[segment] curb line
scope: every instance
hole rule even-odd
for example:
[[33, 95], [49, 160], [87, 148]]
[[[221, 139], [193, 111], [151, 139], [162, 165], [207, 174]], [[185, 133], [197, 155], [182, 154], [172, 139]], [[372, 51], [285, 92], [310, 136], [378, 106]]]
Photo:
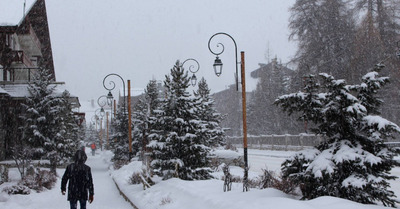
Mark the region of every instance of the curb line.
[[135, 209], [139, 209], [127, 196], [123, 193], [114, 179], [113, 177], [112, 179], [114, 182], [117, 188], [120, 193], [120, 194], [127, 202], [131, 204], [131, 206]]

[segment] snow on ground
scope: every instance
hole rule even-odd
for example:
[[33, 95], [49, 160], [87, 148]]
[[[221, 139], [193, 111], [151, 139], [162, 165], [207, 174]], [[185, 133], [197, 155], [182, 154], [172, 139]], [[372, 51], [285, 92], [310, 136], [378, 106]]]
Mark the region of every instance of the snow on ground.
[[[262, 190], [256, 189], [252, 189], [248, 192], [242, 193], [242, 184], [233, 183], [232, 191], [223, 193], [223, 182], [217, 179], [201, 181], [185, 181], [177, 179], [173, 179], [157, 182], [157, 184], [148, 189], [144, 190], [142, 185], [130, 185], [128, 181], [133, 172], [140, 172], [142, 168], [141, 162], [133, 162], [117, 170], [112, 172], [112, 176], [119, 185], [122, 190], [138, 208], [144, 208], [151, 209], [162, 208], [169, 209], [190, 208], [194, 209], [209, 208], [217, 209], [221, 208], [240, 209], [247, 208], [256, 209], [260, 208], [301, 209], [315, 209], [319, 208], [330, 209], [335, 209], [339, 208], [344, 209], [350, 209], [386, 208], [382, 206], [370, 205], [365, 205], [338, 198], [330, 197], [322, 197], [307, 201], [301, 201], [296, 197], [288, 195], [274, 189], [266, 189]], [[294, 152], [255, 150], [249, 150], [249, 167], [250, 165], [249, 178], [255, 178], [262, 173], [262, 169], [268, 169], [279, 173], [281, 163]], [[243, 176], [243, 170], [232, 166], [230, 172], [234, 175]], [[400, 184], [394, 181], [393, 188], [396, 194], [400, 194]], [[400, 168], [394, 168], [393, 174], [400, 176]]]
[[[202, 181], [185, 181], [177, 179], [172, 179], [165, 181], [157, 181], [157, 184], [148, 189], [144, 190], [142, 185], [130, 185], [128, 181], [134, 171], [141, 171], [142, 167], [142, 162], [135, 161], [125, 166], [118, 170], [109, 170], [111, 154], [110, 152], [100, 152], [95, 156], [88, 155], [88, 159], [87, 164], [92, 168], [95, 190], [95, 199], [92, 204], [88, 204], [87, 208], [97, 209], [114, 208], [119, 209], [132, 208], [120, 195], [114, 184], [113, 179], [117, 182], [120, 188], [139, 209], [154, 209], [158, 208], [163, 209], [183, 209], [190, 208], [194, 209], [207, 208], [219, 209], [226, 208], [234, 209], [238, 208], [242, 209], [247, 208], [256, 209], [260, 208], [301, 209], [315, 209], [319, 208], [330, 209], [334, 209], [338, 208], [345, 209], [349, 208], [353, 209], [386, 208], [382, 206], [370, 205], [364, 205], [346, 200], [332, 197], [323, 197], [308, 201], [301, 201], [296, 197], [291, 196], [274, 189], [263, 189], [265, 190], [252, 189], [248, 192], [242, 193], [242, 184], [234, 183], [230, 192], [223, 192], [223, 181], [215, 179]], [[69, 208], [69, 204], [66, 200], [66, 196], [60, 195], [60, 177], [54, 189], [40, 193], [33, 192], [29, 195], [14, 195], [10, 196], [4, 193], [0, 193], [0, 208], [9, 209], [47, 209]], [[250, 178], [255, 178], [260, 175], [263, 169], [267, 168], [272, 171], [279, 172], [281, 163], [294, 152], [257, 150], [249, 150]], [[394, 180], [391, 185], [396, 194], [400, 196], [400, 182]], [[243, 170], [237, 167], [231, 166], [231, 173], [234, 175], [243, 176]], [[13, 181], [18, 180], [18, 173], [15, 169], [11, 169], [10, 175]], [[396, 168], [391, 172], [395, 175], [400, 176], [400, 168]], [[61, 177], [64, 171], [63, 169], [59, 169], [57, 174]], [[0, 184], [0, 190], [5, 186]], [[223, 174], [217, 172], [215, 176]]]
[[[87, 204], [87, 209], [132, 209], [131, 205], [121, 197], [114, 183], [110, 177], [108, 168], [110, 164], [109, 161], [111, 154], [108, 152], [104, 152], [100, 155], [92, 156], [88, 153], [88, 161], [85, 163], [91, 167], [95, 190], [94, 201], [92, 204]], [[0, 185], [0, 208], [3, 209], [66, 209], [70, 207], [66, 195], [62, 196], [60, 188], [61, 182], [61, 178], [65, 170], [66, 169], [57, 169], [58, 178], [54, 189], [45, 191], [40, 193], [31, 192], [31, 195], [8, 195], [3, 192], [1, 192], [5, 185]], [[15, 169], [11, 169], [10, 176], [11, 180], [17, 180], [19, 175], [18, 171]]]

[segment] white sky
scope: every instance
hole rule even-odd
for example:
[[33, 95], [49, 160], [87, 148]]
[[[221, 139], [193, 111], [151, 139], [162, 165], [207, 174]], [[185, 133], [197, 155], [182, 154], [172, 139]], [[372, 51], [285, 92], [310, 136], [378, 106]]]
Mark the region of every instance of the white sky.
[[[100, 96], [107, 93], [102, 84], [104, 77], [110, 73], [117, 73], [127, 80], [130, 79], [132, 88], [144, 88], [150, 79], [163, 80], [178, 59], [182, 61], [188, 58], [195, 58], [200, 64], [200, 71], [196, 74], [199, 79], [204, 76], [213, 92], [221, 91], [234, 82], [233, 74], [235, 66], [233, 42], [229, 38], [216, 39], [214, 43], [220, 42], [225, 45], [225, 51], [220, 57], [224, 65], [223, 74], [219, 78], [214, 75], [212, 66], [215, 56], [209, 52], [207, 44], [210, 37], [217, 32], [225, 32], [229, 34], [235, 39], [238, 46], [238, 53], [245, 50], [246, 66], [248, 88], [254, 88], [254, 82], [250, 81], [249, 73], [258, 68], [258, 63], [267, 63], [268, 45], [270, 50], [270, 58], [276, 57], [286, 63], [296, 50], [295, 43], [287, 41], [289, 32], [287, 28], [289, 16], [288, 9], [296, 0], [203, 0], [199, 1], [187, 0], [86, 0], [47, 0], [46, 4], [56, 72], [57, 81], [65, 81], [72, 94], [79, 96], [81, 103], [90, 99], [96, 99]], [[115, 76], [114, 80], [119, 87], [123, 84]]]
[[[24, 9], [23, 4], [24, 6], [24, 0], [0, 0], [0, 25], [5, 26], [9, 25], [10, 26], [14, 26], [19, 24], [23, 17], [24, 13]], [[25, 12], [27, 12], [32, 6], [35, 1], [36, 0], [26, 0]]]

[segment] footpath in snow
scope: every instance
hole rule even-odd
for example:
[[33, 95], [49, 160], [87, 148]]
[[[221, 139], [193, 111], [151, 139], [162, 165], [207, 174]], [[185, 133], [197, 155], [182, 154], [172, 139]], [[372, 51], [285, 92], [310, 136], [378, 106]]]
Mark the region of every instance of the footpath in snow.
[[[87, 153], [88, 157], [86, 164], [91, 167], [93, 178], [95, 195], [93, 204], [87, 204], [87, 209], [132, 209], [132, 207], [120, 194], [115, 184], [110, 176], [109, 169], [110, 164], [108, 158], [104, 158], [105, 154], [93, 156], [89, 153]], [[67, 200], [67, 195], [63, 196], [60, 189], [61, 182], [61, 178], [65, 170], [66, 169], [57, 169], [58, 178], [54, 189], [37, 193], [36, 194], [33, 190], [30, 195], [12, 195], [10, 196], [4, 193], [0, 193], [0, 208], [3, 209], [70, 209], [69, 203]], [[15, 170], [11, 168], [10, 177], [13, 178], [20, 174]]]

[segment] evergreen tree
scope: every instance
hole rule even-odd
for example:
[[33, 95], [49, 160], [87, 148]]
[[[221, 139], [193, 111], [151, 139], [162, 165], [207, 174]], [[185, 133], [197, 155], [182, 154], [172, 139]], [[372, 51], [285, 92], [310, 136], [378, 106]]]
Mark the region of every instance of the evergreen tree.
[[346, 71], [343, 70], [348, 68], [351, 56], [351, 47], [354, 35], [354, 27], [355, 23], [350, 10], [346, 5], [346, 0], [297, 0], [290, 10], [291, 14], [289, 25], [291, 30], [290, 39], [298, 41], [299, 47], [294, 60], [298, 65], [298, 70], [297, 83], [301, 84], [303, 79], [303, 75], [323, 73], [328, 73], [338, 77], [346, 77]]
[[389, 175], [390, 170], [399, 163], [393, 160], [395, 153], [393, 149], [387, 146], [384, 142], [393, 137], [392, 133], [400, 133], [400, 128], [395, 124], [379, 116], [378, 108], [382, 102], [377, 97], [378, 90], [388, 82], [388, 77], [379, 77], [378, 73], [384, 65], [378, 65], [375, 70], [362, 77], [362, 83], [358, 85], [346, 85], [345, 80], [337, 80], [327, 74], [319, 74], [324, 83], [320, 84], [315, 80], [310, 80], [304, 92], [300, 92], [279, 97], [275, 103], [290, 113], [301, 112], [303, 119], [314, 122], [316, 126], [313, 132], [324, 137], [324, 142], [312, 149], [299, 152], [283, 163], [282, 172], [283, 176], [299, 183], [305, 199], [315, 198], [321, 196], [334, 196], [368, 204], [381, 202], [385, 205], [394, 207], [396, 202], [394, 193], [389, 190], [389, 181], [398, 177]]
[[95, 126], [93, 122], [91, 123], [89, 123], [89, 125], [85, 130], [85, 136], [86, 136], [85, 140], [86, 142], [92, 144], [90, 143], [94, 143], [99, 144], [99, 140], [94, 126]]
[[69, 101], [70, 99], [70, 94], [67, 90], [62, 93], [61, 110], [58, 116], [58, 123], [60, 124], [58, 128], [58, 134], [56, 134], [56, 139], [53, 145], [57, 154], [60, 158], [59, 160], [64, 162], [67, 161], [73, 157], [80, 144], [81, 138], [79, 127], [77, 122], [78, 118], [73, 114], [72, 107]]
[[296, 123], [277, 107], [272, 104], [278, 96], [289, 93], [290, 91], [291, 78], [293, 75], [293, 71], [278, 63], [276, 58], [266, 65], [261, 65], [259, 69], [250, 75], [254, 78], [258, 78], [256, 89], [252, 94], [248, 107], [248, 130], [249, 134], [255, 135], [278, 134], [296, 134], [304, 131], [300, 123]]
[[194, 94], [197, 99], [199, 108], [198, 108], [196, 113], [201, 122], [203, 128], [199, 130], [201, 132], [196, 134], [203, 139], [205, 145], [209, 147], [216, 147], [225, 145], [225, 137], [224, 132], [220, 126], [222, 118], [221, 114], [217, 113], [217, 112], [214, 108], [214, 101], [210, 95], [210, 90], [204, 78], [202, 78], [198, 84], [198, 90]]
[[197, 112], [197, 108], [194, 97], [192, 99], [187, 91], [190, 80], [187, 74], [183, 69], [178, 60], [175, 65], [171, 70], [171, 75], [167, 75], [164, 83], [166, 90], [166, 99], [162, 101], [158, 110], [154, 111], [156, 120], [150, 133], [149, 138], [151, 140], [148, 147], [152, 149], [152, 160], [151, 165], [154, 173], [161, 176], [165, 179], [175, 176], [186, 180], [210, 178], [210, 171], [207, 167], [209, 163], [208, 154], [210, 148], [205, 145], [201, 138], [197, 134], [201, 128], [201, 124], [200, 120], [195, 113]]
[[355, 76], [367, 73], [367, 68], [375, 63], [381, 62], [384, 60], [387, 67], [387, 74], [392, 77], [392, 85], [398, 88], [391, 88], [381, 92], [382, 96], [386, 98], [385, 106], [382, 106], [382, 115], [386, 118], [397, 123], [400, 123], [400, 114], [397, 106], [400, 102], [400, 98], [397, 90], [400, 86], [400, 74], [397, 72], [400, 67], [400, 63], [394, 54], [398, 49], [399, 45], [395, 44], [399, 41], [400, 29], [400, 18], [398, 14], [400, 10], [400, 1], [392, 0], [353, 0], [355, 6], [354, 9], [361, 20], [361, 24], [358, 24], [356, 37], [353, 48], [352, 71]]
[[158, 109], [159, 103], [159, 92], [156, 80], [151, 80], [147, 85], [145, 91], [144, 98], [139, 99], [139, 100], [135, 107], [134, 115], [134, 126], [135, 128], [133, 132], [134, 138], [134, 142], [133, 147], [135, 148], [135, 152], [141, 152], [141, 158], [143, 155], [146, 150], [146, 145], [148, 144], [148, 140], [149, 130], [151, 130], [153, 122], [152, 121], [154, 114], [154, 110]]
[[68, 158], [76, 151], [77, 141], [79, 140], [77, 136], [77, 125], [70, 106], [68, 102], [69, 96], [69, 92], [63, 92], [62, 95], [57, 95], [55, 91], [56, 85], [52, 85], [52, 76], [48, 70], [41, 70], [38, 74], [33, 83], [29, 85], [28, 90], [31, 96], [26, 98], [26, 103], [22, 104], [25, 109], [25, 113], [21, 117], [26, 121], [24, 129], [24, 139], [34, 150], [34, 157], [38, 158], [43, 157], [49, 158], [52, 172], [55, 172], [56, 167], [59, 162]]
[[112, 135], [113, 142], [111, 142], [111, 150], [113, 151], [114, 155], [112, 159], [114, 161], [128, 162], [129, 160], [129, 148], [128, 127], [128, 116], [120, 108], [117, 112], [117, 115], [114, 119], [112, 123], [113, 129], [114, 131]]
[[[363, 15], [362, 19], [373, 24], [376, 29], [376, 35], [382, 43], [382, 47], [384, 51], [383, 55], [393, 54], [397, 47], [395, 44], [398, 40], [400, 25], [398, 13], [400, 9], [400, 5], [399, 1], [393, 0], [351, 0], [356, 3], [354, 8], [358, 15]], [[378, 53], [374, 55], [379, 55]]]

